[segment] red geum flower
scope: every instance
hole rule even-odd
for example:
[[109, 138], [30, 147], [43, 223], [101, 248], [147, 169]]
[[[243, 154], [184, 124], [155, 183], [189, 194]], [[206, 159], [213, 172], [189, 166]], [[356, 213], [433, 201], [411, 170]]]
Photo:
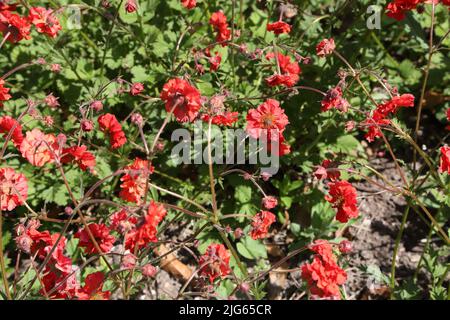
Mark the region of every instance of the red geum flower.
[[316, 253], [320, 256], [322, 260], [328, 263], [334, 263], [336, 262], [336, 258], [333, 252], [333, 250], [332, 246], [327, 240], [319, 239], [308, 245], [308, 249]]
[[291, 30], [291, 26], [288, 24], [282, 21], [278, 21], [276, 22], [267, 24], [267, 31], [271, 31], [278, 35], [279, 34], [285, 33], [289, 33]]
[[19, 16], [19, 15], [11, 13], [10, 11], [0, 11], [0, 30], [5, 38], [7, 35], [7, 40], [12, 43], [16, 43], [23, 39], [30, 39], [30, 25], [27, 19]]
[[28, 18], [31, 23], [36, 26], [37, 32], [44, 33], [53, 38], [57, 36], [59, 30], [63, 29], [62, 28], [57, 18], [56, 18], [52, 9], [48, 9], [41, 7], [31, 7]]
[[[285, 114], [278, 101], [273, 99], [268, 99], [260, 105], [255, 109], [250, 109], [247, 114], [246, 118], [247, 122], [246, 130], [249, 135], [255, 139], [260, 137], [265, 134], [268, 138], [272, 137], [271, 131], [275, 130], [280, 133], [282, 133], [289, 122], [288, 118]], [[277, 139], [278, 137], [274, 135], [273, 139]]]
[[13, 129], [10, 138], [15, 146], [19, 148], [24, 138], [22, 131], [22, 127], [18, 121], [13, 118], [9, 116], [2, 116], [4, 117], [0, 117], [0, 133], [3, 133], [3, 135], [5, 139], [7, 138], [11, 130]]
[[22, 204], [26, 201], [28, 193], [28, 189], [27, 180], [25, 176], [21, 173], [17, 173], [14, 169], [5, 167], [0, 169], [0, 206], [1, 210], [6, 211], [10, 211]]
[[356, 190], [348, 181], [342, 180], [343, 181], [329, 182], [329, 194], [324, 198], [332, 204], [333, 208], [337, 209], [336, 219], [342, 223], [346, 223], [350, 219], [358, 217], [357, 198], [357, 194]]
[[404, 95], [392, 97], [392, 99], [385, 103], [377, 106], [376, 112], [385, 117], [391, 113], [396, 113], [399, 107], [413, 107], [415, 98], [412, 94], [402, 94]]
[[227, 19], [222, 10], [215, 12], [211, 15], [209, 22], [214, 28], [217, 33], [216, 37], [216, 41], [220, 43], [221, 43], [222, 46], [226, 46], [226, 42], [230, 39], [231, 35], [231, 31], [228, 27]]
[[[102, 253], [108, 253], [111, 249], [115, 241], [115, 237], [110, 234], [110, 230], [107, 226], [103, 224], [92, 223], [87, 226], [97, 243]], [[75, 238], [79, 238], [79, 242], [78, 246], [84, 248], [85, 254], [94, 254], [99, 253], [97, 249], [92, 241], [88, 231], [84, 228], [75, 233]]]
[[185, 8], [190, 9], [194, 8], [196, 5], [196, 0], [181, 0], [181, 3]]
[[23, 140], [20, 146], [20, 151], [23, 157], [27, 159], [32, 165], [36, 166], [41, 167], [48, 163], [52, 163], [54, 161], [54, 157], [55, 153], [59, 148], [56, 137], [52, 134], [46, 134], [36, 128], [31, 131], [26, 132], [25, 138]]
[[142, 83], [137, 82], [132, 84], [130, 90], [130, 94], [134, 96], [139, 95], [144, 89], [144, 87]]
[[126, 12], [131, 13], [135, 12], [137, 9], [137, 4], [135, 0], [127, 0], [127, 2], [125, 4], [125, 8]]
[[331, 108], [335, 108], [342, 112], [347, 112], [350, 105], [346, 99], [342, 97], [342, 91], [341, 87], [337, 86], [337, 87], [331, 89], [327, 91], [326, 95], [321, 102], [321, 111], [324, 112], [330, 110]]
[[165, 103], [166, 112], [174, 111], [173, 112], [178, 122], [193, 122], [197, 116], [201, 106], [201, 99], [200, 92], [194, 87], [190, 85], [188, 81], [179, 78], [175, 78], [168, 81], [163, 87], [160, 97]]
[[152, 200], [148, 206], [147, 213], [144, 217], [141, 223], [138, 222], [135, 227], [125, 235], [125, 247], [131, 252], [135, 252], [136, 249], [140, 249], [146, 246], [148, 243], [157, 241], [157, 226], [163, 219], [167, 213], [163, 205], [157, 203]]
[[110, 225], [111, 229], [116, 231], [120, 233], [125, 233], [130, 230], [135, 226], [138, 221], [136, 217], [132, 216], [130, 216], [126, 210], [124, 209], [123, 209], [119, 211], [110, 216]]
[[223, 278], [228, 275], [231, 271], [229, 264], [230, 256], [230, 252], [226, 249], [224, 245], [220, 244], [210, 244], [206, 250], [205, 254], [202, 255], [199, 260], [200, 271], [199, 272], [200, 275], [209, 279], [210, 283], [213, 283], [215, 279], [219, 277]]
[[269, 210], [275, 208], [277, 206], [278, 202], [276, 198], [272, 196], [265, 196], [262, 200], [262, 204], [264, 207], [264, 208]]
[[314, 295], [316, 295], [322, 298], [335, 298], [339, 297], [339, 286], [345, 283], [347, 277], [346, 272], [339, 267], [336, 263], [328, 263], [321, 258], [320, 255], [316, 255], [311, 264], [307, 263], [301, 266], [302, 274], [302, 278], [307, 282], [310, 292]]
[[0, 78], [0, 107], [4, 105], [3, 104], [2, 101], [6, 101], [10, 99], [11, 97], [12, 96], [8, 93], [10, 90], [9, 88], [5, 88], [4, 86], [5, 82], [4, 80]]
[[103, 291], [103, 286], [105, 279], [103, 272], [97, 272], [90, 274], [86, 277], [85, 281], [85, 285], [77, 292], [77, 298], [80, 300], [109, 300], [110, 296], [110, 291]]
[[422, 0], [394, 0], [394, 1], [388, 4], [386, 8], [386, 15], [390, 17], [399, 21], [403, 20], [405, 17], [405, 12], [411, 10], [416, 9], [417, 5], [426, 1]]
[[446, 146], [444, 146], [440, 148], [441, 155], [440, 160], [440, 169], [439, 167], [440, 172], [447, 172], [450, 176], [450, 147]]
[[323, 39], [316, 47], [316, 54], [320, 57], [325, 57], [332, 54], [336, 47], [335, 44], [333, 37], [329, 39]]
[[383, 115], [379, 113], [375, 110], [374, 114], [363, 122], [362, 121], [361, 125], [368, 127], [368, 131], [365, 136], [366, 140], [370, 142], [374, 141], [376, 137], [382, 137], [382, 133], [381, 128], [390, 124], [391, 123], [389, 119], [385, 119]]
[[98, 122], [102, 131], [107, 132], [109, 133], [111, 148], [116, 149], [125, 144], [127, 140], [125, 134], [122, 129], [121, 125], [114, 115], [108, 113], [103, 115], [98, 118]]
[[86, 146], [82, 145], [80, 146], [74, 146], [67, 148], [63, 149], [62, 153], [61, 162], [63, 164], [71, 162], [75, 162], [79, 166], [81, 170], [86, 171], [86, 169], [93, 170], [96, 164], [96, 159], [94, 155], [88, 151]]
[[149, 161], [136, 158], [132, 164], [123, 168], [129, 171], [120, 179], [122, 183], [120, 186], [121, 190], [119, 196], [124, 200], [135, 203], [140, 205], [145, 194], [146, 182], [150, 174], [153, 174], [154, 168]]
[[[276, 60], [280, 70], [281, 74], [275, 74], [271, 76], [266, 79], [266, 83], [270, 86], [283, 85], [287, 87], [291, 87], [295, 85], [298, 81], [301, 73], [301, 69], [296, 60], [292, 61], [290, 57], [282, 54], [278, 53]], [[270, 60], [275, 58], [275, 54], [272, 52], [266, 55], [266, 59]]]
[[51, 299], [72, 299], [76, 297], [79, 289], [79, 286], [76, 275], [76, 270], [69, 264], [67, 270], [61, 271], [54, 268], [54, 266], [48, 263], [43, 272], [44, 276], [43, 275], [42, 280], [43, 288], [39, 291], [42, 295], [46, 294]]
[[268, 211], [261, 211], [254, 216], [251, 224], [252, 228], [250, 232], [250, 236], [255, 240], [265, 238], [267, 235], [270, 226], [274, 223], [276, 219], [275, 215]]
[[213, 118], [212, 119], [211, 123], [217, 125], [230, 126], [234, 123], [238, 121], [238, 117], [239, 113], [237, 112], [232, 112], [226, 111], [222, 114], [212, 115], [206, 114], [206, 113], [201, 115], [201, 120], [205, 122], [209, 122], [210, 119]]

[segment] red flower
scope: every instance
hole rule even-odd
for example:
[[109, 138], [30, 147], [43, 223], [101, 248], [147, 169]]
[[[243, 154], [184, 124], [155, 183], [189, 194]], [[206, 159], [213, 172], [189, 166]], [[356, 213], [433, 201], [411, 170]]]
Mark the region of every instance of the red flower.
[[54, 154], [59, 148], [56, 137], [51, 134], [45, 134], [41, 131], [36, 128], [31, 131], [27, 132], [25, 137], [22, 142], [20, 146], [20, 151], [23, 157], [27, 159], [32, 165], [36, 166], [41, 167], [47, 163], [52, 163], [54, 160]]
[[143, 160], [139, 158], [136, 158], [132, 165], [126, 166], [124, 169], [129, 171], [125, 175], [121, 177], [122, 184], [120, 185], [121, 189], [119, 196], [124, 200], [135, 203], [140, 205], [145, 194], [146, 182], [150, 174], [152, 174], [155, 168], [147, 160]]
[[331, 39], [323, 39], [316, 47], [316, 54], [320, 57], [325, 57], [332, 54], [335, 49], [335, 43], [333, 38], [329, 38]]
[[276, 198], [272, 196], [266, 196], [262, 199], [262, 203], [264, 207], [264, 208], [269, 210], [275, 208], [277, 206], [278, 202]]
[[230, 252], [221, 244], [210, 244], [206, 250], [205, 254], [200, 257], [199, 264], [201, 268], [199, 272], [201, 276], [207, 277], [210, 281], [210, 283], [213, 283], [215, 279], [219, 277], [223, 278], [228, 275], [231, 271], [229, 265], [230, 256]]
[[11, 95], [7, 93], [11, 90], [9, 88], [5, 88], [4, 86], [5, 82], [3, 79], [0, 79], [0, 108], [3, 104], [2, 101], [6, 101], [10, 99], [11, 97]]
[[218, 125], [229, 126], [238, 121], [238, 117], [239, 113], [237, 112], [231, 112], [227, 111], [222, 114], [212, 115], [206, 114], [202, 114], [201, 119], [205, 122], [209, 122], [209, 121], [212, 116], [212, 124]]
[[373, 116], [367, 119], [363, 122], [361, 124], [368, 127], [369, 129], [365, 136], [366, 140], [369, 142], [375, 141], [373, 140], [378, 137], [382, 137], [382, 135], [381, 128], [390, 124], [391, 123], [389, 119], [385, 119], [383, 115], [379, 114], [375, 109]]
[[357, 198], [357, 194], [356, 189], [348, 182], [344, 180], [340, 181], [334, 182], [329, 183], [329, 195], [324, 198], [332, 204], [333, 208], [337, 209], [337, 213], [336, 218], [339, 222], [346, 223], [350, 219], [358, 217]]
[[212, 25], [217, 33], [216, 37], [216, 41], [223, 44], [222, 45], [222, 46], [226, 46], [226, 41], [230, 39], [231, 35], [231, 31], [228, 27], [227, 19], [222, 10], [215, 12], [211, 15], [209, 23]]
[[10, 137], [14, 145], [18, 148], [19, 148], [24, 138], [23, 135], [22, 131], [22, 127], [18, 121], [13, 118], [9, 116], [2, 116], [4, 117], [0, 117], [0, 133], [3, 133], [5, 140], [8, 136], [11, 130], [13, 129], [12, 133]]
[[[283, 85], [287, 87], [291, 87], [295, 85], [298, 81], [301, 73], [301, 69], [296, 61], [291, 61], [291, 58], [280, 53], [278, 53], [277, 58], [277, 62], [279, 66], [281, 74], [275, 74], [267, 78], [266, 81], [269, 86]], [[276, 54], [270, 53], [266, 55], [266, 59], [274, 59]]]
[[[268, 99], [260, 105], [259, 105], [257, 109], [251, 109], [249, 110], [246, 118], [247, 122], [246, 130], [249, 135], [254, 138], [258, 138], [265, 134], [269, 137], [272, 135], [270, 131], [275, 130], [280, 133], [282, 133], [289, 122], [288, 118], [285, 114], [283, 109], [280, 106], [278, 101], [273, 99]], [[275, 140], [278, 137], [274, 137]]]
[[278, 35], [279, 34], [285, 33], [289, 33], [291, 30], [291, 26], [288, 24], [282, 21], [278, 21], [274, 23], [268, 23], [267, 26], [267, 31], [271, 31]]
[[307, 263], [301, 266], [302, 272], [302, 277], [308, 284], [310, 292], [314, 295], [324, 298], [328, 298], [339, 297], [339, 285], [344, 284], [347, 278], [346, 272], [339, 267], [336, 263], [328, 263], [322, 259], [319, 255], [316, 255], [311, 264]]
[[338, 86], [336, 87], [331, 89], [327, 91], [326, 95], [321, 102], [322, 107], [321, 110], [323, 112], [327, 111], [332, 108], [335, 108], [339, 110], [339, 111], [346, 112], [348, 111], [349, 105], [348, 101], [342, 96], [342, 89]]
[[181, 3], [185, 8], [190, 9], [194, 8], [196, 5], [196, 0], [181, 0]]
[[16, 43], [23, 39], [30, 39], [30, 25], [27, 19], [23, 18], [16, 14], [14, 14], [9, 11], [0, 11], [0, 30], [5, 38], [8, 34], [7, 40], [12, 43]]
[[135, 226], [138, 221], [136, 217], [132, 216], [129, 215], [125, 209], [123, 209], [119, 211], [110, 216], [110, 225], [111, 229], [116, 231], [120, 233], [125, 233], [130, 230]]
[[[47, 293], [50, 299], [72, 299], [76, 297], [79, 289], [79, 285], [77, 279], [75, 270], [72, 270], [72, 266], [68, 265], [67, 269], [63, 271], [55, 269], [54, 266], [49, 263], [45, 268], [43, 272], [44, 276], [42, 277], [42, 281], [43, 287], [40, 291], [41, 294]], [[70, 260], [69, 258], [65, 257], [65, 258]], [[50, 294], [51, 290], [53, 292]]]
[[252, 222], [252, 228], [250, 233], [251, 237], [255, 240], [265, 238], [267, 235], [269, 228], [274, 221], [276, 220], [275, 215], [268, 211], [261, 211], [254, 216]]
[[130, 89], [130, 94], [134, 96], [139, 95], [144, 89], [144, 88], [143, 84], [138, 82], [139, 83], [133, 83]]
[[78, 291], [77, 296], [79, 300], [109, 300], [110, 296], [110, 291], [102, 291], [104, 280], [104, 274], [101, 272], [97, 272], [90, 274], [86, 277], [85, 281], [85, 285]]
[[135, 0], [127, 0], [127, 2], [125, 4], [125, 8], [126, 12], [131, 13], [135, 12], [137, 9], [137, 4]]
[[31, 7], [28, 18], [31, 23], [36, 26], [37, 32], [44, 33], [53, 38], [57, 36], [58, 31], [62, 29], [62, 28], [58, 20], [54, 15], [53, 9], [48, 9], [41, 7]]
[[399, 21], [403, 20], [405, 17], [405, 13], [406, 11], [415, 9], [419, 3], [424, 2], [424, 0], [394, 0], [394, 1], [388, 4], [386, 8], [386, 15], [390, 17]]
[[376, 110], [381, 116], [382, 114], [384, 118], [385, 117], [391, 113], [396, 113], [399, 107], [413, 107], [415, 98], [412, 94], [402, 94], [404, 95], [394, 97], [390, 100], [382, 105], [378, 105]]
[[173, 112], [178, 122], [193, 122], [195, 119], [201, 107], [201, 99], [200, 92], [194, 87], [190, 85], [188, 81], [179, 78], [175, 78], [170, 80], [164, 85], [160, 96], [165, 103], [166, 112], [170, 112], [174, 108]]
[[440, 169], [439, 167], [440, 172], [447, 172], [450, 176], [450, 147], [446, 146], [442, 146], [440, 150], [441, 154], [440, 163]]
[[113, 114], [108, 113], [103, 115], [98, 118], [98, 122], [102, 131], [105, 132], [109, 132], [111, 148], [116, 149], [125, 144], [127, 140], [121, 125]]
[[327, 263], [334, 263], [336, 262], [336, 258], [334, 255], [332, 245], [326, 240], [318, 239], [308, 246], [309, 247], [307, 248], [316, 253], [321, 257], [321, 259]]
[[147, 213], [143, 219], [142, 223], [138, 223], [135, 228], [128, 232], [125, 237], [125, 247], [131, 252], [135, 252], [136, 247], [140, 249], [146, 246], [148, 243], [157, 241], [157, 226], [163, 219], [167, 213], [163, 205], [157, 203], [153, 201], [151, 201], [147, 209]]
[[[88, 227], [99, 247], [103, 253], [108, 253], [111, 249], [115, 241], [115, 237], [110, 234], [110, 230], [107, 226], [103, 224], [91, 223]], [[94, 244], [91, 240], [91, 237], [85, 227], [75, 234], [75, 238], [77, 238], [80, 240], [78, 246], [84, 248], [85, 254], [92, 254], [99, 253]]]
[[74, 146], [67, 148], [63, 149], [61, 159], [61, 163], [65, 163], [74, 162], [79, 166], [81, 170], [85, 171], [87, 169], [93, 170], [96, 164], [96, 160], [94, 155], [88, 151], [86, 146], [83, 145], [79, 146]]
[[26, 201], [28, 193], [28, 189], [27, 180], [25, 176], [21, 173], [17, 173], [14, 169], [10, 168], [0, 168], [0, 206], [1, 210], [6, 211], [10, 211], [22, 204]]

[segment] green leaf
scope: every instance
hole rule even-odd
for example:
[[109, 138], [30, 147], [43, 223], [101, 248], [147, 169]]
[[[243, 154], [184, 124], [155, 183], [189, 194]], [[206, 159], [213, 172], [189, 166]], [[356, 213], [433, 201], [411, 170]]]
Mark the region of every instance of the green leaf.
[[237, 249], [239, 253], [243, 256], [248, 259], [255, 260], [259, 258], [267, 258], [267, 254], [266, 247], [260, 241], [254, 240], [253, 239], [249, 237], [244, 237], [237, 245]]

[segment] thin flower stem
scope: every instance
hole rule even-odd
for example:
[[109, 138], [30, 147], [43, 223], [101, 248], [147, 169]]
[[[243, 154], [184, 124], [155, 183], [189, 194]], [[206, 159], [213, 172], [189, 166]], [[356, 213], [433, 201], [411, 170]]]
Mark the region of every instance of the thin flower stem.
[[3, 38], [1, 43], [0, 44], [0, 49], [1, 49], [6, 41], [10, 35], [12, 33], [8, 32], [7, 33]]
[[101, 63], [100, 74], [100, 79], [102, 78], [104, 71], [105, 62], [107, 51], [108, 51], [111, 37], [115, 24], [116, 21], [119, 14], [119, 12], [123, 2], [123, 0], [120, 0], [120, 2], [117, 8], [116, 9], [113, 20], [109, 29], [106, 42], [105, 45], [105, 49], [104, 49]]
[[9, 285], [7, 277], [7, 273], [5, 264], [3, 248], [3, 213], [1, 209], [0, 210], [0, 265], [2, 276], [2, 278], [5, 290], [5, 293], [8, 300], [12, 300], [11, 294], [9, 289]]
[[397, 235], [393, 252], [393, 255], [391, 267], [390, 285], [391, 291], [391, 298], [393, 297], [395, 286], [395, 281], [396, 263], [398, 251], [403, 233], [405, 227], [409, 212], [410, 209], [409, 204], [405, 209], [405, 210], [403, 214], [400, 229]]
[[[421, 90], [420, 98], [417, 112], [417, 116], [415, 128], [414, 133], [414, 141], [417, 142], [419, 126], [420, 126], [421, 116], [424, 100], [425, 93], [428, 80], [431, 67], [432, 60], [432, 56], [434, 52], [433, 47], [433, 35], [434, 31], [435, 11], [435, 4], [436, 3], [432, 2], [432, 8], [431, 21], [429, 41], [429, 47], [428, 60], [424, 75], [424, 78]], [[414, 169], [415, 171], [416, 154], [416, 150], [414, 150], [413, 155], [413, 161]]]

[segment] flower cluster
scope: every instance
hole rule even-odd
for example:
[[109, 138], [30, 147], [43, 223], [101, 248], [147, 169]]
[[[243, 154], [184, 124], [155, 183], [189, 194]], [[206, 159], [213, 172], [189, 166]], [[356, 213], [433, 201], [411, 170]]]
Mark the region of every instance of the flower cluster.
[[11, 12], [16, 10], [17, 6], [13, 6], [2, 6], [0, 9], [0, 30], [8, 41], [12, 43], [17, 43], [23, 39], [27, 40], [31, 38], [30, 34], [31, 30], [31, 25], [34, 25], [39, 33], [43, 33], [54, 39], [62, 28], [52, 9], [48, 9], [41, 7], [30, 7], [28, 16], [24, 17]]
[[222, 46], [226, 46], [227, 44], [226, 42], [230, 39], [231, 35], [231, 31], [229, 28], [228, 24], [227, 19], [223, 11], [217, 11], [212, 14], [210, 18], [209, 22], [217, 33], [216, 37], [216, 41], [222, 45]]
[[228, 275], [231, 271], [229, 264], [230, 258], [230, 252], [221, 244], [210, 244], [206, 250], [206, 252], [201, 256], [199, 261], [200, 269], [199, 274], [203, 277], [209, 279], [210, 283], [213, 283], [216, 278], [223, 278]]
[[85, 286], [81, 288], [76, 277], [77, 268], [73, 266], [70, 258], [64, 255], [67, 239], [58, 233], [50, 234], [50, 231], [39, 231], [40, 223], [38, 220], [30, 220], [26, 225], [20, 224], [17, 228], [15, 240], [18, 248], [32, 257], [42, 260], [47, 259], [47, 255], [49, 255], [48, 261], [44, 269], [41, 281], [42, 285], [41, 293], [51, 299], [78, 299], [82, 300], [91, 299], [109, 299], [110, 292], [102, 292], [104, 277], [101, 272], [88, 275], [85, 280]]
[[322, 298], [333, 299], [340, 298], [339, 286], [345, 283], [347, 276], [346, 272], [339, 267], [336, 261], [336, 258], [333, 252], [331, 244], [324, 240], [317, 240], [308, 248], [316, 253], [312, 263], [303, 264], [301, 268], [302, 273], [302, 277], [308, 284], [309, 289], [312, 294]]
[[159, 204], [153, 201], [151, 201], [148, 206], [147, 211], [141, 222], [138, 221], [137, 225], [132, 226], [131, 230], [126, 233], [125, 238], [125, 246], [130, 252], [134, 252], [146, 246], [148, 243], [157, 241], [157, 227], [159, 223], [163, 220], [167, 212], [162, 204]]
[[132, 164], [123, 168], [128, 172], [120, 178], [122, 183], [120, 186], [121, 190], [119, 196], [126, 201], [133, 202], [140, 205], [145, 194], [145, 191], [147, 186], [147, 182], [149, 175], [153, 173], [154, 167], [147, 160], [143, 160], [137, 157]]
[[275, 74], [271, 76], [266, 79], [266, 83], [270, 86], [277, 86], [281, 85], [287, 87], [291, 87], [295, 85], [298, 81], [301, 73], [301, 69], [296, 61], [292, 61], [290, 57], [279, 52], [276, 56], [273, 52], [266, 55], [266, 59], [270, 60], [273, 59], [275, 60], [280, 72]]
[[395, 0], [387, 4], [386, 10], [386, 14], [390, 17], [399, 21], [403, 20], [406, 16], [406, 12], [412, 10], [416, 9], [421, 4], [430, 3], [434, 1], [435, 4], [441, 2], [443, 5], [450, 6], [450, 0], [443, 0], [439, 1], [433, 0], [432, 1], [426, 0]]

